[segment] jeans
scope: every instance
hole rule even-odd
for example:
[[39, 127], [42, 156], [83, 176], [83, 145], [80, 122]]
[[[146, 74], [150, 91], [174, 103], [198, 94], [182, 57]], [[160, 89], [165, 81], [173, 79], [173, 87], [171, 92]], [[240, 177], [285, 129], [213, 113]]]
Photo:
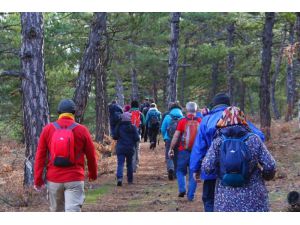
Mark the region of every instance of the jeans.
[[122, 181], [123, 177], [123, 171], [125, 160], [126, 158], [127, 174], [127, 179], [129, 183], [133, 182], [133, 175], [132, 158], [132, 153], [129, 153], [125, 154], [117, 154], [117, 179], [118, 181]]
[[215, 187], [216, 181], [215, 179], [213, 180], [205, 180], [203, 184], [203, 188], [202, 199], [204, 206], [205, 213], [206, 212], [213, 212], [214, 210], [214, 201]]
[[170, 170], [174, 170], [172, 171], [176, 172], [177, 166], [177, 160], [178, 150], [176, 149], [174, 150], [174, 154], [173, 158], [169, 158], [168, 151], [169, 153], [171, 142], [171, 140], [166, 140], [165, 143], [165, 156], [167, 167], [167, 173]]
[[49, 197], [50, 207], [50, 211], [53, 212], [64, 212], [62, 211], [71, 212], [80, 212], [85, 198], [84, 187], [84, 181], [76, 181], [72, 182], [58, 183], [47, 181], [48, 197]]
[[197, 184], [193, 177], [193, 175], [190, 170], [189, 168], [190, 156], [190, 151], [186, 150], [180, 151], [178, 151], [177, 162], [177, 178], [179, 193], [187, 192], [186, 191], [186, 177], [187, 173], [189, 173], [188, 180], [188, 191], [187, 196], [189, 200], [193, 200]]

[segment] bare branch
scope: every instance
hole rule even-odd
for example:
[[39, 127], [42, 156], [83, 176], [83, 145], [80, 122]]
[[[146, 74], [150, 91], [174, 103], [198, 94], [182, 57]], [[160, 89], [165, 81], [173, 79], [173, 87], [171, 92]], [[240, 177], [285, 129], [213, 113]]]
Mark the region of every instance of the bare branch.
[[13, 70], [9, 71], [1, 71], [0, 69], [0, 76], [10, 76], [15, 77], [24, 78], [24, 73], [21, 73], [23, 72]]

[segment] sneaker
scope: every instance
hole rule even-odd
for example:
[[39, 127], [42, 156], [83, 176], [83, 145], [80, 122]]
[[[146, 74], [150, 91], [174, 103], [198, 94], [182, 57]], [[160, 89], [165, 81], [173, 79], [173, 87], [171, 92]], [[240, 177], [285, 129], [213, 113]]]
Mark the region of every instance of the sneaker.
[[117, 186], [122, 186], [122, 181], [118, 181], [117, 184]]
[[184, 197], [186, 193], [187, 192], [183, 192], [179, 193], [178, 197]]
[[174, 180], [174, 172], [171, 168], [169, 171], [168, 169], [168, 179], [170, 180]]

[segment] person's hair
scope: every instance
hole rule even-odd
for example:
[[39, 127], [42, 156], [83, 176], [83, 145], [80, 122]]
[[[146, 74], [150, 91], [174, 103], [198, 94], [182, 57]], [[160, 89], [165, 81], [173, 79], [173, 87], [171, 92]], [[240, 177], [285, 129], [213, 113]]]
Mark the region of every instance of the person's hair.
[[191, 113], [195, 113], [197, 110], [197, 104], [194, 102], [189, 102], [186, 104], [186, 108], [187, 112]]
[[137, 100], [133, 100], [131, 103], [131, 108], [138, 108], [139, 106], [139, 104]]
[[156, 108], [156, 104], [155, 103], [151, 103], [150, 106], [150, 108]]
[[145, 101], [149, 101], [149, 98], [144, 98]]
[[154, 99], [150, 98], [152, 99], [149, 99], [150, 104], [151, 103], [154, 103]]
[[111, 104], [116, 104], [118, 102], [116, 100], [112, 100]]
[[171, 111], [173, 109], [177, 108], [181, 110], [182, 110], [182, 108], [179, 103], [179, 101], [175, 101], [177, 102], [172, 102], [172, 103], [169, 109]]

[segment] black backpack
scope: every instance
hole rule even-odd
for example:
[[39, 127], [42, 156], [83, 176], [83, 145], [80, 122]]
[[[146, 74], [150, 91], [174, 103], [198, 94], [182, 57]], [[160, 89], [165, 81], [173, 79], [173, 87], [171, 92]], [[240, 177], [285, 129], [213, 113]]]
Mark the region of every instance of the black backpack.
[[150, 128], [155, 129], [159, 128], [160, 127], [160, 123], [157, 113], [156, 113], [152, 115], [151, 115], [149, 120], [150, 126]]
[[177, 128], [178, 123], [180, 119], [180, 118], [169, 114], [169, 115], [171, 118], [171, 120], [168, 126], [167, 127], [167, 133], [170, 139], [172, 139]]

